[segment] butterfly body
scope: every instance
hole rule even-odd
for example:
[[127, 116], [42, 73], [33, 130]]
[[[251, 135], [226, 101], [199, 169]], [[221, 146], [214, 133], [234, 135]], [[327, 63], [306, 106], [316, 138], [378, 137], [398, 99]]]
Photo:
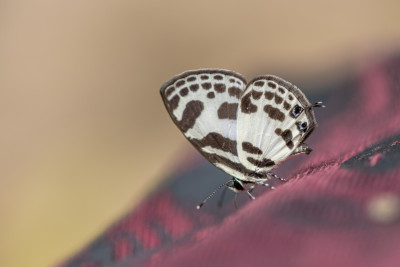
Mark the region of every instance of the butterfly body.
[[213, 69], [203, 69], [199, 70], [188, 71], [174, 77], [161, 86], [161, 95], [165, 105], [172, 119], [185, 136], [204, 157], [217, 167], [234, 177], [231, 184], [226, 186], [235, 191], [248, 191], [256, 185], [265, 183], [271, 176], [271, 170], [291, 156], [304, 153], [308, 154], [312, 151], [304, 142], [317, 125], [313, 110], [314, 106], [322, 106], [320, 102], [312, 105], [298, 88], [290, 83], [274, 75], [266, 75], [257, 77], [248, 83], [242, 75], [229, 70]]

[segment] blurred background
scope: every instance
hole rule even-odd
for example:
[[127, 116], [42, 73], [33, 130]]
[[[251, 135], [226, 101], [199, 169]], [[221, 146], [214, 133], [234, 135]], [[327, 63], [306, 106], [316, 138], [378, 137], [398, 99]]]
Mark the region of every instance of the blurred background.
[[376, 60], [397, 52], [400, 44], [400, 1], [389, 1], [256, 1], [97, 1], [1, 0], [0, 6], [0, 266], [51, 266], [70, 256], [98, 235], [109, 225], [146, 197], [193, 149], [173, 124], [164, 108], [159, 93], [159, 86], [174, 75], [190, 69], [209, 67], [237, 70], [249, 79], [258, 74], [273, 73], [293, 82], [309, 94], [311, 92], [301, 84], [321, 84], [356, 73], [365, 61]]

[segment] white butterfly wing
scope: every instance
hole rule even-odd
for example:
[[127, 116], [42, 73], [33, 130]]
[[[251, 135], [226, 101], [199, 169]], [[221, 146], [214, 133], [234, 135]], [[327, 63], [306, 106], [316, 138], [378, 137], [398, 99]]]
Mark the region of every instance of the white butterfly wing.
[[260, 178], [267, 172], [275, 167], [293, 153], [298, 146], [306, 139], [316, 126], [316, 122], [314, 114], [310, 104], [304, 95], [297, 87], [286, 81], [276, 76], [270, 75], [258, 77], [248, 84], [242, 94], [239, 107], [237, 127], [238, 131], [237, 135], [238, 155], [245, 168], [254, 171], [249, 176], [248, 181], [253, 179], [250, 177]]
[[188, 71], [174, 77], [162, 85], [161, 90], [161, 94], [165, 105], [174, 122], [186, 137], [203, 156], [216, 166], [233, 176], [240, 178], [244, 178], [244, 171], [239, 159], [237, 148], [237, 112], [239, 105], [241, 92], [246, 87], [246, 81], [241, 75], [231, 71], [212, 69], [204, 69], [200, 70]]

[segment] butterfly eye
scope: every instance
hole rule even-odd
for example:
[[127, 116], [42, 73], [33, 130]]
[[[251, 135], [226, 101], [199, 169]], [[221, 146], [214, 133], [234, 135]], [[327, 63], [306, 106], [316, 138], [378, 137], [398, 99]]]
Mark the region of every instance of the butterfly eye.
[[307, 122], [298, 122], [297, 124], [299, 131], [304, 132], [306, 132], [308, 127]]
[[304, 109], [300, 106], [298, 105], [294, 105], [296, 106], [292, 109], [291, 113], [294, 118], [297, 118], [301, 113]]

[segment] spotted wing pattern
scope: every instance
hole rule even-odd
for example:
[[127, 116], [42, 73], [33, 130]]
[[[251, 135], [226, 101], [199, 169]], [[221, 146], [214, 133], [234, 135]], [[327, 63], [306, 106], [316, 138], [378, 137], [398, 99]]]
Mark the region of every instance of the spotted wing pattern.
[[241, 93], [246, 85], [245, 79], [239, 74], [226, 70], [204, 69], [202, 70], [188, 71], [174, 77], [162, 85], [161, 90], [161, 94], [165, 105], [174, 122], [187, 138], [202, 154], [206, 158], [212, 163], [229, 174], [236, 177], [245, 179], [243, 166], [240, 162], [237, 149], [237, 120], [238, 110]]
[[248, 180], [256, 181], [292, 154], [297, 154], [297, 149], [316, 127], [316, 120], [311, 105], [302, 92], [297, 87], [286, 81], [278, 77], [271, 75], [259, 76], [249, 83], [243, 92], [240, 101], [237, 124], [237, 139], [238, 155], [244, 168], [252, 170], [248, 175]]

